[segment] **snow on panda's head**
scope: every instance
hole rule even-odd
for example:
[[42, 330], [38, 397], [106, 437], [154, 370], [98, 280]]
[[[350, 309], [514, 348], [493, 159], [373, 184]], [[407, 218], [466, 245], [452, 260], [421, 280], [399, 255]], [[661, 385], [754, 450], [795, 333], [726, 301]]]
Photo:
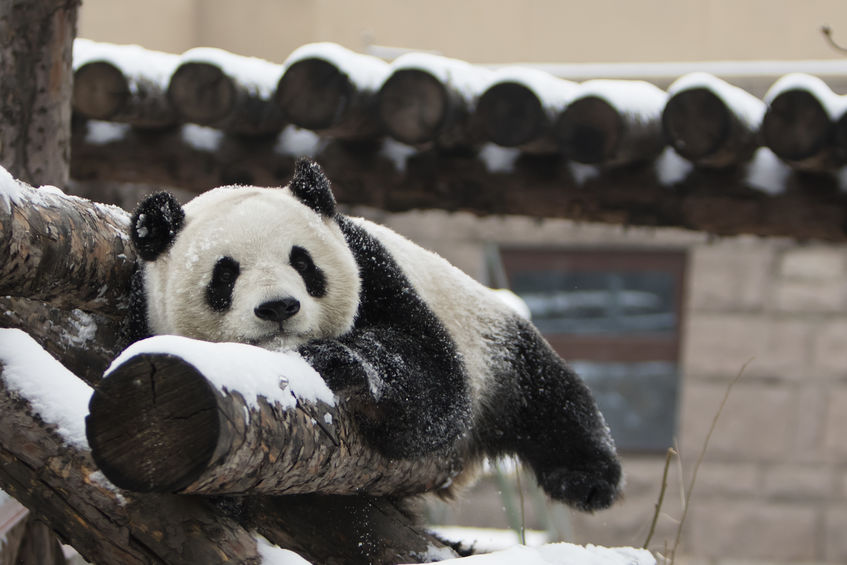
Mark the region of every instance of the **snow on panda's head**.
[[323, 171], [309, 160], [299, 160], [291, 183], [287, 188], [220, 187], [196, 197], [182, 208], [168, 193], [157, 193], [141, 203], [133, 218], [131, 236], [144, 264], [144, 284], [149, 328], [153, 334], [174, 334], [212, 341], [238, 341], [275, 349], [295, 347], [312, 339], [340, 336], [351, 328], [358, 305], [360, 284], [357, 264], [336, 221], [335, 202]]

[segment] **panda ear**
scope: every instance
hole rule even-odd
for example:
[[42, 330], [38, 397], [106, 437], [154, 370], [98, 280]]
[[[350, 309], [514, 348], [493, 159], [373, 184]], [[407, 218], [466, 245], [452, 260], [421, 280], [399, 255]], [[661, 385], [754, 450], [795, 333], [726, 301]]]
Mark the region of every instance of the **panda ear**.
[[185, 215], [182, 207], [172, 194], [165, 192], [158, 192], [147, 197], [140, 203], [132, 217], [130, 229], [131, 240], [139, 256], [146, 261], [153, 261], [163, 252], [168, 249], [183, 226]]
[[299, 157], [295, 163], [293, 179], [288, 186], [295, 197], [318, 213], [328, 217], [333, 217], [336, 213], [336, 202], [332, 193], [329, 180], [323, 170], [317, 163], [306, 157]]

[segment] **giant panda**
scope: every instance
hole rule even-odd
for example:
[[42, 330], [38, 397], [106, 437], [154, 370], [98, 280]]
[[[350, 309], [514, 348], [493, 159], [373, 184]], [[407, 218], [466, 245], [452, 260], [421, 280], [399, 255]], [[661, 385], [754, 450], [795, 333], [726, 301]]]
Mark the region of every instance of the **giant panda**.
[[551, 497], [587, 512], [607, 507], [619, 496], [622, 472], [611, 435], [587, 387], [530, 324], [493, 293], [438, 256], [383, 226], [339, 213], [326, 173], [310, 159], [297, 160], [292, 180], [286, 188], [219, 187], [196, 197], [183, 207], [168, 192], [155, 193], [141, 202], [131, 220], [131, 239], [142, 263], [132, 283], [130, 327], [137, 339], [151, 334], [175, 334], [204, 340], [241, 342], [276, 350], [297, 350], [317, 371], [335, 394], [357, 399], [357, 424], [371, 445], [389, 458], [420, 458], [444, 449], [458, 449], [468, 463], [514, 453], [533, 469], [539, 484]]

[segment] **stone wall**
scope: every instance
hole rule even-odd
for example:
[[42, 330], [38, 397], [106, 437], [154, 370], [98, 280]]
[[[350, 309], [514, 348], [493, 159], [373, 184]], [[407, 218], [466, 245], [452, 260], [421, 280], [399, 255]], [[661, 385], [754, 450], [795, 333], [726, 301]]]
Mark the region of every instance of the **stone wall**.
[[[726, 403], [697, 478], [682, 540], [682, 551], [691, 563], [847, 563], [847, 285], [845, 279], [847, 248], [822, 244], [798, 244], [789, 240], [746, 237], [719, 239], [677, 230], [647, 230], [512, 218], [476, 219], [463, 214], [429, 213], [394, 215], [369, 214], [448, 258], [474, 277], [483, 278], [485, 245], [492, 242], [567, 246], [687, 249], [689, 258], [681, 358], [682, 373], [676, 432], [681, 453], [681, 471], [687, 485], [700, 449], [730, 381], [749, 363]], [[624, 454], [627, 483], [624, 499], [614, 509], [589, 516], [573, 513], [571, 526], [578, 542], [613, 545], [642, 545], [658, 494], [664, 460], [664, 454]], [[506, 526], [505, 518], [490, 499], [497, 491], [491, 480], [480, 483], [476, 490], [489, 493], [487, 502], [475, 502], [473, 490], [461, 503], [441, 512], [443, 519], [467, 525]], [[666, 542], [672, 545], [681, 511], [680, 465], [673, 462], [665, 505], [652, 548], [661, 552]]]

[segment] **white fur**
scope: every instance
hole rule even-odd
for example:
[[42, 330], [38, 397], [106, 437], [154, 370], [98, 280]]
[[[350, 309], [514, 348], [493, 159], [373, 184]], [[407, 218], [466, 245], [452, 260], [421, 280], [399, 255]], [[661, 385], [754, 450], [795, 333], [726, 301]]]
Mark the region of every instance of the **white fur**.
[[[351, 329], [358, 305], [360, 282], [356, 263], [336, 222], [319, 215], [292, 196], [289, 190], [251, 187], [221, 187], [200, 195], [184, 206], [186, 220], [172, 247], [157, 260], [146, 264], [144, 271], [150, 329], [155, 334], [174, 334], [212, 341], [230, 341], [251, 343], [274, 349], [292, 348], [312, 339], [338, 336]], [[206, 301], [206, 291], [215, 263], [226, 255], [239, 262], [240, 272], [235, 284], [231, 307], [222, 313], [211, 310]], [[301, 276], [289, 265], [289, 252], [295, 244], [307, 249], [318, 267], [327, 274], [327, 294], [321, 298], [310, 297]], [[265, 301], [294, 297], [300, 302], [300, 311], [284, 323], [282, 333], [277, 323], [259, 319], [253, 309]]]

